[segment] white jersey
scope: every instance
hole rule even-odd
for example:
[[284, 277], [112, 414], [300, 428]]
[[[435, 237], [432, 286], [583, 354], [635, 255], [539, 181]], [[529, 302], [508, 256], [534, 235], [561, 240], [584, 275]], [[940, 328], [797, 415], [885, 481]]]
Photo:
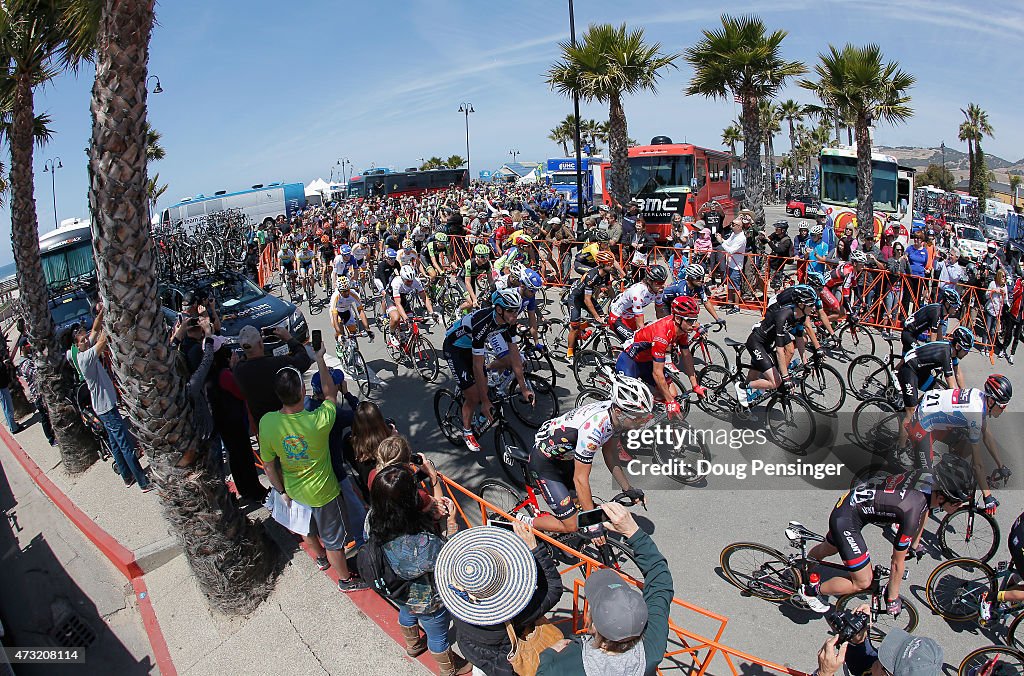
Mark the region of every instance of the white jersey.
[[333, 260], [333, 269], [335, 274], [340, 277], [343, 276], [348, 276], [354, 269], [355, 265], [353, 260], [345, 258], [339, 255]]
[[414, 279], [411, 283], [407, 283], [396, 275], [391, 282], [392, 295], [396, 297], [403, 295], [416, 295], [424, 292], [424, 288], [422, 284], [418, 279]]
[[588, 464], [592, 463], [594, 456], [602, 446], [612, 438], [614, 431], [611, 421], [610, 409], [612, 405], [609, 401], [588, 404], [573, 410], [560, 417], [549, 420], [540, 427], [535, 435], [534, 448], [549, 459], [566, 461], [573, 460]]
[[418, 266], [419, 255], [414, 251], [407, 251], [403, 249], [398, 252], [398, 259], [401, 265], [409, 265], [415, 268]]
[[352, 257], [358, 261], [365, 260], [370, 248], [368, 245], [357, 244], [351, 246], [352, 250]]
[[610, 313], [622, 318], [631, 318], [639, 316], [643, 316], [645, 307], [655, 301], [660, 294], [653, 294], [644, 282], [637, 282], [615, 297], [610, 306]]
[[350, 312], [355, 313], [362, 308], [362, 303], [358, 294], [354, 291], [350, 290], [347, 296], [343, 296], [336, 290], [332, 295], [330, 303], [331, 310], [339, 313], [346, 312]]
[[917, 420], [923, 429], [930, 432], [936, 431], [961, 430], [965, 432], [969, 441], [976, 443], [981, 440], [984, 420], [987, 410], [986, 398], [982, 390], [966, 388], [962, 389], [932, 390], [924, 394], [917, 410]]

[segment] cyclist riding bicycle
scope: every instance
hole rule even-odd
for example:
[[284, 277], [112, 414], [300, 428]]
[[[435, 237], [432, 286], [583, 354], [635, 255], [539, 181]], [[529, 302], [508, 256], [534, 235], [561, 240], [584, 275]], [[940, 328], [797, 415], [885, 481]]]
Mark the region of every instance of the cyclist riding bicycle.
[[358, 261], [355, 258], [352, 249], [349, 245], [342, 245], [339, 249], [338, 254], [333, 261], [332, 274], [335, 285], [340, 277], [344, 276], [352, 279], [356, 274], [357, 270], [360, 266]]
[[[391, 340], [398, 335], [399, 324], [407, 323], [409, 319], [409, 313], [413, 313], [411, 301], [412, 297], [418, 297], [430, 314], [434, 313], [432, 304], [416, 274], [415, 268], [410, 265], [403, 265], [400, 269], [399, 275], [392, 280], [391, 287], [391, 297], [387, 299], [386, 308], [389, 324]], [[392, 347], [399, 347], [398, 343], [392, 342]]]
[[621, 340], [626, 341], [644, 324], [644, 311], [645, 307], [660, 300], [660, 296], [668, 275], [666, 268], [660, 265], [654, 265], [647, 270], [644, 280], [636, 283], [626, 289], [613, 299], [609, 307], [609, 314], [608, 323]]
[[793, 286], [793, 304], [774, 303], [767, 308], [763, 319], [753, 327], [746, 341], [746, 347], [751, 359], [751, 367], [748, 371], [746, 384], [738, 381], [735, 386], [739, 403], [746, 408], [759, 394], [757, 390], [770, 390], [779, 388], [788, 377], [787, 346], [794, 340], [789, 330], [802, 322], [812, 342], [812, 358], [816, 357], [820, 345], [810, 324], [809, 317], [816, 309], [816, 296], [811, 288], [804, 285]]
[[[598, 266], [597, 257], [600, 252], [610, 252], [609, 235], [607, 230], [598, 229], [594, 237], [594, 241], [584, 246], [576, 257], [573, 264], [573, 268], [579, 275], [584, 275], [589, 271]], [[613, 256], [613, 265], [619, 276], [624, 276], [623, 270]]]
[[907, 440], [907, 427], [910, 423], [920, 401], [920, 392], [928, 391], [934, 383], [933, 371], [940, 368], [949, 390], [964, 386], [964, 380], [959, 364], [960, 360], [966, 357], [974, 346], [975, 338], [972, 332], [965, 327], [961, 326], [955, 329], [946, 340], [928, 342], [911, 349], [904, 357], [903, 362], [896, 374], [904, 405], [904, 416], [899, 435], [897, 447], [902, 448]]
[[830, 290], [837, 288], [841, 289], [841, 302], [835, 311], [830, 312], [829, 317], [830, 321], [838, 323], [844, 319], [854, 306], [854, 291], [859, 290], [861, 281], [861, 274], [868, 259], [866, 254], [859, 250], [851, 252], [849, 262], [840, 264], [835, 267], [824, 286]]
[[358, 319], [370, 340], [374, 340], [374, 335], [370, 328], [360, 296], [351, 287], [351, 282], [348, 277], [342, 276], [337, 279], [335, 289], [330, 301], [330, 316], [332, 327], [334, 328], [336, 340], [340, 339], [346, 329], [349, 334], [355, 334], [357, 330], [356, 320]]
[[328, 234], [324, 234], [321, 238], [317, 251], [322, 271], [321, 280], [326, 288], [328, 280], [328, 274], [332, 269], [333, 262], [336, 257], [336, 250], [331, 238]]
[[812, 611], [823, 614], [830, 608], [819, 596], [824, 595], [840, 596], [865, 590], [870, 587], [873, 577], [869, 551], [861, 532], [866, 524], [896, 524], [898, 529], [893, 542], [889, 580], [884, 596], [888, 612], [895, 616], [902, 610], [899, 594], [908, 550], [918, 547], [929, 509], [942, 509], [947, 512], [953, 512], [969, 499], [974, 489], [974, 479], [967, 464], [953, 456], [937, 464], [932, 472], [918, 470], [902, 474], [874, 478], [857, 485], [840, 498], [831, 512], [826, 540], [815, 545], [808, 554], [810, 559], [823, 560], [838, 553], [850, 576], [836, 576], [819, 583], [809, 581], [801, 585], [799, 596]]
[[284, 240], [278, 254], [278, 259], [279, 269], [283, 284], [286, 283], [289, 276], [294, 271], [295, 259], [295, 252], [287, 240]]
[[543, 288], [544, 282], [542, 276], [537, 271], [527, 267], [520, 263], [516, 263], [509, 268], [509, 274], [504, 277], [495, 280], [495, 289], [512, 288], [518, 288], [523, 300], [520, 312], [526, 313], [533, 342], [539, 349], [544, 350], [544, 345], [539, 338], [538, 327], [539, 317], [537, 299], [537, 293]]
[[449, 238], [447, 234], [443, 232], [438, 232], [432, 238], [427, 241], [423, 258], [423, 263], [427, 274], [431, 280], [440, 275], [443, 275], [449, 267], [448, 250], [447, 252]]
[[492, 273], [492, 265], [490, 260], [491, 250], [487, 244], [475, 244], [473, 251], [473, 256], [465, 261], [463, 266], [464, 282], [466, 293], [464, 301], [460, 307], [460, 311], [466, 311], [479, 306], [478, 294], [481, 276], [489, 280]]
[[[805, 359], [805, 350], [807, 342], [806, 322], [800, 322], [790, 327], [789, 331], [793, 339], [786, 347], [785, 354], [785, 361], [791, 370], [795, 365], [794, 357], [798, 352], [801, 360]], [[814, 292], [814, 287], [808, 284], [801, 284], [789, 287], [780, 292], [776, 297], [775, 303], [783, 305], [794, 305], [796, 296], [802, 294], [807, 295], [806, 288]], [[820, 318], [822, 314], [822, 302], [818, 297], [815, 302], [815, 311]], [[818, 344], [820, 348], [820, 339]]]
[[[532, 517], [523, 513], [517, 517], [534, 528], [550, 532], [571, 533], [578, 531], [576, 515], [579, 511], [595, 509], [590, 481], [594, 456], [600, 451], [606, 465], [622, 491], [635, 492], [642, 501], [644, 493], [633, 489], [619, 461], [620, 434], [642, 427], [652, 417], [653, 397], [647, 385], [635, 378], [614, 374], [609, 400], [585, 405], [544, 423], [536, 433], [529, 463], [530, 472], [551, 512]], [[603, 544], [603, 540], [595, 539], [596, 544]], [[591, 532], [600, 532], [596, 527]]]
[[[691, 332], [698, 328], [699, 306], [695, 298], [680, 296], [673, 303], [670, 317], [664, 317], [638, 330], [625, 344], [616, 361], [616, 371], [631, 377], [639, 378], [655, 391], [661, 401], [666, 402], [666, 411], [672, 416], [681, 412], [672, 383], [665, 377], [665, 365], [668, 353], [675, 347], [688, 347]], [[692, 390], [702, 399], [707, 392], [697, 381], [691, 353], [687, 348], [679, 351], [684, 374], [689, 378]]]
[[492, 307], [479, 309], [460, 318], [447, 331], [443, 345], [443, 353], [464, 397], [464, 403], [462, 408], [463, 438], [470, 451], [479, 452], [481, 448], [473, 432], [472, 419], [478, 404], [488, 422], [493, 420], [484, 361], [492, 336], [501, 336], [508, 348], [508, 353], [493, 360], [487, 369], [500, 373], [510, 369], [518, 382], [522, 396], [532, 403], [534, 395], [524, 377], [523, 361], [514, 340], [514, 331], [523, 298], [516, 289], [495, 290], [491, 297]]
[[402, 266], [410, 265], [414, 268], [419, 267], [419, 256], [415, 249], [415, 245], [412, 239], [406, 238], [402, 243], [402, 248], [399, 254], [398, 260]]
[[[833, 314], [837, 313], [841, 306], [839, 301], [826, 286], [828, 275], [824, 273], [811, 271], [807, 273], [805, 283], [813, 288], [817, 295], [817, 315], [827, 333], [829, 339], [835, 340], [836, 336], [830, 318]], [[792, 286], [779, 292], [776, 298], [776, 302], [789, 303]]]
[[902, 326], [901, 339], [904, 356], [910, 350], [914, 342], [920, 341], [924, 342], [938, 340], [940, 328], [947, 320], [951, 313], [956, 312], [961, 304], [961, 298], [959, 293], [951, 287], [944, 287], [939, 290], [940, 302], [930, 303], [921, 307], [911, 315], [905, 318]]
[[603, 322], [603, 318], [594, 301], [594, 295], [611, 284], [611, 274], [615, 261], [613, 255], [607, 251], [602, 251], [597, 253], [595, 260], [597, 265], [589, 270], [571, 286], [567, 294], [569, 309], [570, 328], [567, 339], [566, 359], [570, 361], [573, 359], [583, 311], [584, 309], [599, 322]]
[[945, 441], [952, 452], [964, 458], [970, 457], [976, 479], [982, 491], [983, 509], [990, 514], [996, 513], [999, 502], [988, 489], [980, 446], [984, 445], [995, 463], [1000, 476], [1010, 477], [1010, 471], [1002, 461], [998, 446], [988, 424], [988, 418], [998, 418], [1005, 410], [1012, 396], [1012, 386], [1006, 375], [992, 374], [986, 380], [983, 390], [973, 388], [932, 391], [925, 394], [918, 406], [909, 430], [915, 466], [919, 468], [931, 466], [933, 458], [933, 444], [935, 440]]
[[707, 287], [704, 283], [706, 278], [706, 270], [701, 264], [689, 264], [684, 271], [685, 278], [665, 286], [661, 294], [660, 301], [656, 309], [658, 317], [663, 317], [668, 315], [675, 299], [681, 296], [694, 298], [710, 313], [714, 320], [723, 323], [710, 299], [710, 294]]
[[296, 259], [297, 269], [303, 279], [314, 279], [313, 267], [316, 256], [317, 255], [308, 241], [303, 241], [296, 253]]
[[393, 249], [387, 248], [378, 264], [374, 274], [374, 282], [377, 292], [383, 295], [385, 291], [390, 285], [393, 278], [398, 272], [400, 268], [397, 251]]

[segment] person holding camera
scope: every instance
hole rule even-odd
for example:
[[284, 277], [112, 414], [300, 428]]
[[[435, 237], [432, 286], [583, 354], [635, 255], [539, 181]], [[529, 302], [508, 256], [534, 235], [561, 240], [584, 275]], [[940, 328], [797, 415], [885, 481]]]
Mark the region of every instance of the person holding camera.
[[930, 676], [941, 673], [943, 662], [943, 650], [932, 638], [910, 635], [900, 628], [891, 629], [877, 649], [870, 640], [870, 608], [868, 604], [864, 604], [851, 611], [847, 610], [833, 613], [826, 618], [835, 635], [826, 640], [817, 656], [818, 666], [811, 676], [832, 676], [842, 672], [844, 665], [851, 676]]
[[313, 362], [304, 346], [300, 343], [283, 327], [274, 328], [271, 335], [287, 343], [290, 354], [280, 356], [266, 355], [263, 337], [259, 329], [251, 325], [246, 325], [239, 331], [238, 340], [245, 357], [234, 366], [233, 373], [238, 387], [244, 396], [253, 421], [257, 427], [263, 415], [281, 408], [281, 401], [273, 388], [267, 386], [281, 369], [289, 366], [295, 368], [300, 374], [305, 372]]

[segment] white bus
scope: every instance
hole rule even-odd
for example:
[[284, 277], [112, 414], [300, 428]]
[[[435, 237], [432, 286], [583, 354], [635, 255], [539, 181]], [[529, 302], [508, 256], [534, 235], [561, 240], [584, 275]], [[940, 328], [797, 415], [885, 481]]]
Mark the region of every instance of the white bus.
[[[888, 216], [893, 217], [900, 223], [897, 239], [905, 243], [909, 240], [914, 204], [914, 169], [899, 166], [896, 158], [880, 153], [872, 152], [872, 188], [873, 210], [876, 215], [874, 227], [876, 237], [879, 241]], [[820, 190], [821, 208], [832, 220], [837, 229], [853, 222], [856, 216], [857, 204], [857, 148], [850, 146], [842, 146], [837, 148], [822, 148], [819, 160], [821, 169]]]
[[161, 212], [161, 223], [166, 226], [181, 223], [188, 227], [192, 227], [205, 219], [205, 215], [219, 212], [229, 209], [239, 209], [256, 224], [272, 224], [279, 215], [289, 219], [306, 206], [305, 189], [303, 183], [273, 183], [266, 185], [258, 184], [249, 189], [234, 192], [220, 191], [209, 197], [201, 194], [191, 198], [186, 198]]

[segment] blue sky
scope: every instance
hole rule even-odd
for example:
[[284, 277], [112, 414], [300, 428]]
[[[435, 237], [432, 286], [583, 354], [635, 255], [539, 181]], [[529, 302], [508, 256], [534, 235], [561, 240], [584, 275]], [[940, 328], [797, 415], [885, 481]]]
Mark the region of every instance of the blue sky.
[[[403, 168], [432, 155], [465, 154], [464, 117], [457, 111], [461, 102], [470, 101], [476, 110], [470, 117], [472, 171], [497, 168], [517, 148], [520, 160], [542, 160], [562, 153], [546, 136], [573, 105], [547, 88], [542, 75], [558, 54], [558, 41], [568, 38], [567, 3], [556, 0], [477, 1], [465, 0], [413, 0], [385, 3], [168, 0], [158, 5], [149, 72], [159, 76], [165, 92], [149, 97], [149, 120], [162, 134], [167, 157], [149, 168], [170, 186], [161, 207], [185, 196], [276, 181], [309, 181], [318, 176], [327, 179], [338, 158], [349, 157], [358, 170], [375, 164]], [[878, 144], [964, 147], [955, 139], [963, 105], [974, 101], [988, 111], [997, 135], [984, 148], [1013, 162], [1024, 157], [1024, 101], [1016, 59], [1024, 32], [1024, 5], [1017, 0], [988, 0], [983, 14], [975, 3], [915, 0], [788, 0], [711, 3], [705, 9], [676, 1], [576, 0], [577, 33], [593, 22], [621, 22], [645, 28], [649, 40], [661, 42], [665, 51], [680, 51], [700, 38], [700, 29], [715, 25], [721, 12], [760, 14], [769, 27], [789, 30], [783, 54], [813, 65], [827, 44], [879, 42], [886, 53], [919, 79], [912, 93], [915, 116], [906, 126], [878, 128]], [[86, 148], [90, 133], [89, 99], [93, 72], [87, 67], [77, 76], [63, 76], [37, 93], [36, 107], [52, 115], [55, 138], [35, 154], [37, 207], [41, 233], [54, 227], [50, 174], [42, 171], [45, 160], [59, 156], [64, 167], [55, 174], [58, 219], [87, 215]], [[732, 102], [682, 96], [692, 72], [681, 59], [677, 70], [667, 71], [657, 94], [632, 96], [625, 101], [630, 135], [643, 143], [656, 134], [718, 148], [722, 129], [738, 114]], [[607, 110], [597, 105], [584, 106], [582, 116], [606, 120]], [[810, 103], [811, 94], [793, 86], [781, 95]], [[10, 213], [0, 209], [0, 236], [9, 239]], [[0, 245], [0, 264], [11, 261], [10, 247]], [[776, 149], [784, 151], [789, 141], [779, 138]]]

